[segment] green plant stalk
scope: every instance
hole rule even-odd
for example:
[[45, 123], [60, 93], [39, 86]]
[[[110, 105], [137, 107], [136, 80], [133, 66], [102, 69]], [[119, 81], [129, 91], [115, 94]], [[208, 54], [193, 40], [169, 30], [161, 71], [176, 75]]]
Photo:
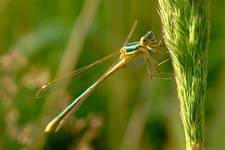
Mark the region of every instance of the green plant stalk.
[[174, 70], [177, 87], [178, 97], [180, 101], [181, 116], [185, 133], [186, 145], [187, 150], [193, 150], [203, 149], [204, 137], [204, 102], [206, 90], [207, 82], [207, 56], [209, 37], [209, 29], [210, 27], [209, 22], [208, 5], [207, 1], [203, 0], [159, 0], [159, 12], [161, 19], [165, 43], [170, 53]]

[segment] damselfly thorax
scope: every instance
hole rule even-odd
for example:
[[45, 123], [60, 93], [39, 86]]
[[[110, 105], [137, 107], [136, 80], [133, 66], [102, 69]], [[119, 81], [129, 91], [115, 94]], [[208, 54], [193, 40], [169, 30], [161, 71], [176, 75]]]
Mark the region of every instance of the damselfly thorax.
[[150, 52], [155, 52], [157, 47], [158, 47], [156, 40], [154, 38], [153, 32], [151, 31], [149, 31], [145, 36], [141, 37], [140, 41], [139, 42], [135, 42], [129, 43], [125, 46], [120, 49], [120, 61], [124, 61], [124, 67], [128, 63], [133, 59], [141, 55], [149, 55]]

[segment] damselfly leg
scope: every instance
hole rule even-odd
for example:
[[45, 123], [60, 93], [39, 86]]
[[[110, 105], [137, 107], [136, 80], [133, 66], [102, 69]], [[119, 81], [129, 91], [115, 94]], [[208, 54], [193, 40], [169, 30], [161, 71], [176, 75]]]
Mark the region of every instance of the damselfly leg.
[[172, 73], [164, 72], [160, 71], [159, 67], [164, 64], [170, 61], [170, 58], [168, 58], [164, 60], [159, 63], [156, 63], [156, 62], [151, 55], [148, 54], [144, 56], [145, 61], [147, 69], [148, 75], [150, 78], [157, 79], [173, 80], [174, 80], [174, 73]]

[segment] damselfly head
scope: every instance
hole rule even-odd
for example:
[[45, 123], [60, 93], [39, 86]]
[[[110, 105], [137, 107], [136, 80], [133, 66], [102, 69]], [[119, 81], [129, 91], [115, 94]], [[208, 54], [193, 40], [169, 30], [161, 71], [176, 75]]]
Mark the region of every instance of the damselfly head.
[[152, 31], [148, 31], [145, 37], [150, 40], [154, 38], [154, 35]]
[[154, 35], [152, 31], [148, 31], [150, 32], [146, 32], [148, 33], [140, 39], [140, 45], [149, 49], [151, 48], [149, 47], [154, 47], [156, 41], [154, 39]]

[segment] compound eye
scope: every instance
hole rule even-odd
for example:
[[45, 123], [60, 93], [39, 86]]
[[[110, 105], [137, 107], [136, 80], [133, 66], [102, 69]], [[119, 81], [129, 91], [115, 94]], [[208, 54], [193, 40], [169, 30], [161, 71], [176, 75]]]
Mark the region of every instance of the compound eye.
[[153, 39], [154, 35], [152, 31], [149, 31], [146, 35], [147, 38], [149, 39]]

